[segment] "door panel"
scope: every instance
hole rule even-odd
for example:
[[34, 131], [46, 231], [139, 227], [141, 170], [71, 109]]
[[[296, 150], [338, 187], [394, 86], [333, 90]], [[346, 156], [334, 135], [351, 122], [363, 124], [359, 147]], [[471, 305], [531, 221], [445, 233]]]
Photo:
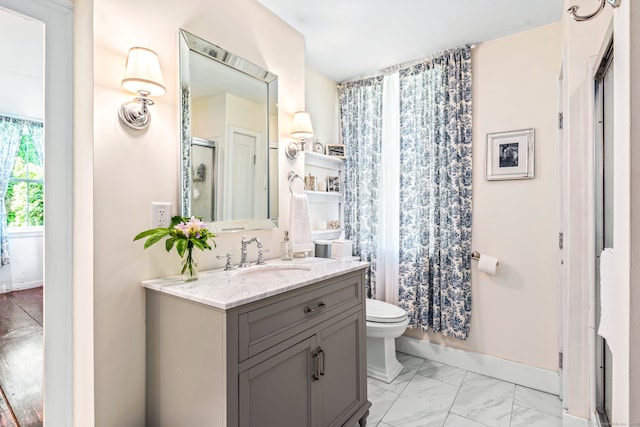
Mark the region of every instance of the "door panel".
[[312, 413], [313, 401], [315, 394], [311, 379], [316, 367], [312, 365], [312, 350], [316, 348], [314, 336], [295, 345], [273, 357], [255, 366], [240, 374], [239, 379], [239, 423], [241, 427], [289, 426], [310, 427], [314, 426]]
[[318, 335], [319, 350], [321, 355], [320, 362], [320, 378], [317, 383], [319, 388], [319, 426], [341, 425], [340, 418], [346, 414], [355, 406], [366, 400], [366, 396], [362, 396], [359, 387], [362, 370], [358, 370], [358, 361], [360, 360], [359, 347], [361, 320], [357, 313], [322, 330]]

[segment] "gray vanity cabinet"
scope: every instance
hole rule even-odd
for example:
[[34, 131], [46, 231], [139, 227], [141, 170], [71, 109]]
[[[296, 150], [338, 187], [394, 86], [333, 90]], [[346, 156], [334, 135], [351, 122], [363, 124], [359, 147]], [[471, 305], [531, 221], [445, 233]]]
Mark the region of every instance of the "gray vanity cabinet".
[[363, 287], [363, 270], [359, 270], [227, 310], [222, 310], [147, 289], [147, 424], [157, 426], [191, 425], [196, 426], [288, 427], [322, 427], [364, 424], [370, 404], [367, 400], [366, 357], [366, 341]]
[[340, 426], [366, 401], [365, 374], [359, 367], [359, 362], [362, 358], [359, 343], [359, 333], [363, 325], [357, 312], [320, 325], [314, 335], [241, 373], [239, 377], [240, 427], [282, 426]]

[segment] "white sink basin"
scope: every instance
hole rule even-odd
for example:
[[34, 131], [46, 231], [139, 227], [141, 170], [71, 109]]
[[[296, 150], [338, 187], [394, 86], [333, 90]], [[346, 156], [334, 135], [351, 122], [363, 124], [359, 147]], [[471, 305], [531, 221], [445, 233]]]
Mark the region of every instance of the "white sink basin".
[[239, 269], [236, 276], [247, 276], [253, 279], [264, 279], [266, 280], [290, 277], [303, 271], [310, 271], [311, 267], [307, 265], [293, 264], [275, 264], [271, 265], [266, 265], [254, 266], [244, 269]]

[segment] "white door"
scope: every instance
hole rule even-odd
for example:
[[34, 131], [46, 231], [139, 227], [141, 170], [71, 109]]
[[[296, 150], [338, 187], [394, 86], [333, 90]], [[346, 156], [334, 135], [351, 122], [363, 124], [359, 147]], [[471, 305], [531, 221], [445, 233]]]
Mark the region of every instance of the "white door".
[[254, 218], [254, 211], [256, 168], [256, 151], [259, 138], [259, 134], [238, 128], [230, 127], [229, 138], [229, 174], [230, 192], [228, 195], [230, 201], [229, 206], [230, 210], [228, 219], [250, 219]]

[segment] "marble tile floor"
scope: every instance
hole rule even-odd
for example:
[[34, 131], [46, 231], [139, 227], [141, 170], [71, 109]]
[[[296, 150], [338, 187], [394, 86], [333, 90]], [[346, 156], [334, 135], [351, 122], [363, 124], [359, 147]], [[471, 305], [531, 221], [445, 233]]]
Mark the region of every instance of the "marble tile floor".
[[556, 396], [450, 366], [397, 352], [398, 360], [405, 366], [400, 375], [390, 384], [368, 378], [368, 395], [372, 405], [367, 422], [368, 427], [537, 427], [562, 427], [562, 408], [560, 399]]

